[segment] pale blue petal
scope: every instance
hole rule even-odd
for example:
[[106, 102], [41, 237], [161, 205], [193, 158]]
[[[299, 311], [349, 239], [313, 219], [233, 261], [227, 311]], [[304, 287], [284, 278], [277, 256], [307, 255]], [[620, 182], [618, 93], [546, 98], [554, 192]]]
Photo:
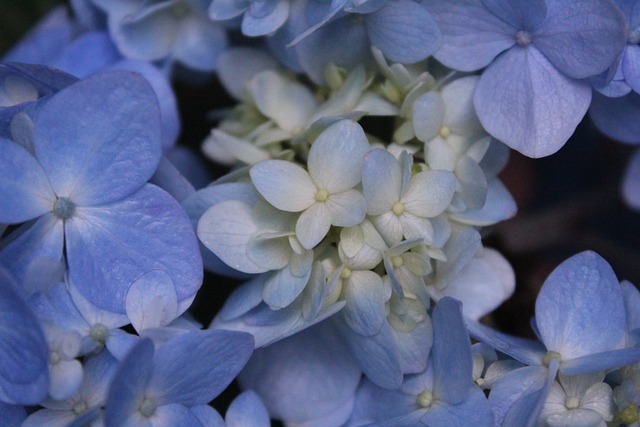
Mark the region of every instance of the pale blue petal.
[[508, 24], [487, 10], [480, 0], [437, 0], [426, 3], [442, 32], [442, 47], [433, 55], [436, 59], [449, 67], [462, 71], [473, 71], [487, 66], [501, 52], [516, 44], [515, 36], [517, 29], [512, 25]]
[[431, 352], [431, 358], [433, 365], [434, 379], [433, 392], [438, 399], [453, 405], [458, 404], [465, 399], [469, 391], [472, 379], [472, 364], [471, 343], [463, 320], [460, 302], [450, 297], [444, 297], [438, 301], [432, 315], [433, 333], [433, 344]]
[[[308, 282], [311, 272], [311, 268], [313, 261], [313, 251], [308, 251], [298, 262], [304, 265], [302, 269], [307, 272], [303, 276], [298, 276], [293, 273], [291, 264], [277, 272], [271, 273], [271, 277], [266, 281], [263, 292], [263, 298], [265, 303], [275, 310], [286, 307], [290, 304], [301, 294]], [[294, 253], [293, 257], [297, 256]]]
[[496, 425], [503, 425], [502, 422], [509, 411], [518, 400], [531, 396], [537, 391], [541, 390], [544, 386], [545, 379], [547, 375], [547, 368], [540, 366], [530, 366], [517, 369], [505, 375], [494, 385], [489, 396], [490, 403], [496, 418]]
[[[3, 241], [4, 245], [0, 251], [0, 264], [7, 268], [21, 284], [29, 279], [34, 272], [32, 270], [33, 266], [37, 266], [39, 261], [46, 260], [54, 263], [61, 262], [63, 258], [64, 227], [62, 221], [50, 214], [46, 214], [36, 220], [35, 224], [25, 224], [12, 233]], [[42, 281], [42, 270], [40, 270], [40, 281]]]
[[246, 282], [234, 290], [226, 300], [224, 305], [219, 312], [218, 316], [221, 320], [226, 321], [239, 317], [255, 307], [262, 301], [262, 291], [267, 275], [260, 275]]
[[607, 97], [595, 91], [589, 112], [592, 121], [601, 132], [610, 137], [624, 143], [636, 144], [640, 143], [640, 121], [636, 119], [640, 113], [640, 94], [635, 92], [631, 92], [626, 96], [614, 98]]
[[343, 227], [350, 227], [355, 226], [363, 222], [367, 209], [367, 205], [363, 195], [358, 190], [348, 190], [343, 192], [331, 195], [327, 201], [326, 205], [330, 215], [332, 225]]
[[[265, 51], [256, 48], [248, 47], [230, 47], [220, 54], [217, 61], [217, 76], [228, 93], [236, 99], [241, 100], [246, 84], [250, 79], [261, 71], [270, 70], [278, 70], [279, 66], [276, 60]], [[230, 0], [235, 4], [235, 0]]]
[[383, 52], [386, 58], [393, 62], [406, 63], [414, 63], [424, 59], [433, 54], [441, 44], [441, 34], [436, 23], [424, 4], [408, 0], [398, 0], [385, 3], [383, 7], [374, 12], [364, 16], [366, 28], [372, 44]]
[[628, 44], [625, 48], [621, 65], [625, 81], [634, 91], [640, 93], [640, 46]]
[[49, 395], [56, 400], [64, 400], [69, 398], [76, 393], [80, 386], [83, 376], [83, 367], [79, 360], [74, 359], [72, 360], [62, 360], [54, 365], [50, 365], [49, 375], [50, 373]]
[[640, 150], [637, 150], [633, 156], [626, 170], [622, 186], [622, 191], [625, 201], [634, 209], [640, 210]]
[[126, 313], [133, 327], [139, 334], [143, 330], [149, 328], [166, 326], [178, 316], [178, 304], [176, 292], [171, 278], [165, 271], [159, 270], [153, 270], [144, 274], [132, 283], [127, 292], [125, 302]]
[[136, 412], [137, 408], [144, 396], [146, 391], [148, 382], [152, 374], [153, 366], [150, 362], [153, 358], [154, 352], [154, 347], [151, 339], [142, 339], [135, 345], [120, 364], [111, 383], [108, 394], [104, 412], [105, 424], [108, 426], [118, 426], [123, 425], [130, 416]]
[[252, 261], [247, 254], [248, 246], [254, 233], [259, 231], [252, 217], [252, 207], [240, 201], [232, 200], [214, 205], [203, 214], [198, 223], [197, 233], [200, 240], [204, 245], [230, 267], [241, 272], [252, 274], [264, 272], [268, 270]]
[[332, 216], [327, 203], [316, 202], [303, 212], [296, 223], [296, 236], [302, 246], [306, 249], [311, 249], [321, 242], [330, 229]]
[[[398, 417], [406, 417], [405, 414], [409, 414], [410, 419], [413, 419], [412, 427], [422, 426], [419, 420], [426, 411], [416, 405], [416, 396], [412, 393], [407, 393], [401, 390], [397, 386], [390, 388], [384, 388], [373, 383], [365, 377], [358, 388], [355, 402], [353, 412], [351, 416], [349, 426], [356, 425], [372, 425], [367, 423], [375, 422], [374, 426], [390, 424], [379, 424], [384, 420], [388, 422], [392, 419], [399, 423]], [[391, 424], [394, 426], [403, 424]]]
[[107, 32], [99, 31], [92, 31], [83, 34], [78, 37], [61, 51], [60, 54], [50, 65], [65, 71], [80, 78], [84, 78], [105, 68], [114, 62], [122, 58]]
[[520, 30], [533, 31], [547, 16], [547, 9], [545, 4], [545, 0], [518, 0], [514, 1], [500, 0], [482, 0], [483, 5], [493, 14], [516, 28]]
[[163, 156], [156, 171], [149, 182], [163, 189], [179, 202], [183, 202], [188, 197], [195, 193], [195, 189], [183, 175], [179, 171], [167, 157]]
[[591, 90], [588, 82], [570, 79], [559, 72], [536, 48], [531, 46], [524, 48], [520, 47], [509, 50], [488, 67], [480, 78], [474, 94], [474, 104], [482, 125], [490, 134], [516, 150], [530, 157], [541, 157], [549, 155], [560, 149], [573, 133], [586, 112], [591, 100]]
[[156, 3], [149, 6], [127, 2], [129, 11], [109, 11], [109, 27], [110, 33], [121, 52], [127, 57], [149, 61], [153, 61], [161, 59], [168, 55], [173, 47], [179, 31], [179, 24], [172, 12], [175, 2], [168, 1], [161, 3]]
[[377, 149], [372, 150], [366, 154], [362, 174], [362, 183], [364, 195], [367, 202], [367, 213], [370, 215], [380, 215], [390, 211], [394, 204], [399, 201], [400, 197], [402, 175], [401, 170], [395, 157], [390, 153], [383, 149]]
[[432, 170], [414, 174], [410, 181], [401, 200], [406, 210], [411, 213], [417, 216], [430, 218], [441, 214], [450, 204], [454, 194], [456, 186], [456, 177], [450, 171]]
[[308, 168], [309, 174], [318, 188], [326, 190], [331, 194], [347, 190], [358, 184], [361, 180], [365, 154], [370, 150], [369, 144], [362, 128], [355, 122], [348, 120], [342, 120], [333, 124], [321, 133], [311, 146], [308, 158]]
[[[72, 422], [76, 419], [76, 415], [73, 411], [65, 410], [61, 410], [41, 409], [31, 414], [22, 424], [12, 424], [10, 423], [6, 426], [11, 427], [13, 426], [18, 427], [40, 427], [44, 426], [51, 427], [69, 427], [73, 425]], [[0, 412], [3, 416], [3, 423], [5, 415], [3, 411], [2, 405], [0, 402]]]
[[167, 405], [159, 406], [155, 411], [152, 417], [148, 417], [152, 427], [202, 427], [198, 418], [189, 408], [179, 404], [169, 404]]
[[249, 334], [232, 331], [209, 329], [211, 330], [188, 332], [178, 335], [158, 348], [153, 359], [154, 370], [148, 386], [158, 397], [158, 404], [179, 403], [188, 406], [207, 404], [225, 389], [245, 365], [254, 348], [254, 338]]
[[429, 91], [422, 95], [414, 102], [412, 112], [412, 123], [416, 137], [421, 141], [426, 142], [437, 136], [443, 124], [445, 115], [445, 104], [441, 94], [435, 91]]
[[[201, 285], [202, 277], [202, 262], [195, 234], [183, 210], [173, 198], [155, 186], [147, 184], [139, 191], [122, 201], [95, 208], [77, 208], [77, 214], [65, 223], [66, 246], [70, 277], [83, 296], [96, 305], [117, 312], [124, 313], [126, 292], [132, 282], [148, 271], [156, 269], [167, 271], [173, 281], [179, 302], [193, 297]], [[113, 265], [118, 265], [119, 269], [107, 269]]]
[[251, 4], [251, 0], [212, 0], [208, 12], [211, 19], [215, 21], [220, 20], [228, 20], [237, 17], [247, 10], [247, 9]]
[[406, 374], [418, 373], [424, 371], [427, 367], [427, 361], [433, 341], [432, 323], [430, 317], [426, 316], [424, 320], [417, 324], [415, 328], [409, 332], [399, 332], [392, 329], [399, 353], [402, 372]]
[[32, 28], [27, 35], [20, 40], [5, 54], [1, 57], [3, 62], [18, 62], [34, 64], [48, 64], [71, 42], [74, 31], [74, 26], [66, 7], [60, 5], [53, 9]]
[[34, 122], [35, 126], [33, 141], [35, 153], [57, 195], [68, 197], [76, 204], [85, 205], [101, 204], [121, 199], [137, 190], [152, 176], [160, 159], [160, 116], [155, 94], [145, 79], [131, 72], [114, 71], [98, 74], [73, 85], [51, 97], [37, 112]]
[[625, 329], [625, 312], [619, 283], [611, 267], [604, 259], [594, 252], [583, 252], [565, 261], [554, 270], [542, 286], [536, 302], [536, 321], [542, 340], [549, 351], [556, 351], [562, 355], [563, 360], [581, 357], [614, 349], [623, 337]]
[[548, 13], [547, 18], [538, 30], [532, 35], [532, 42], [560, 72], [577, 79], [593, 76], [602, 72], [611, 66], [626, 44], [626, 24], [623, 15], [613, 2], [605, 0], [546, 0]]
[[338, 338], [328, 322], [324, 322], [282, 341], [257, 351], [238, 378], [243, 389], [252, 389], [259, 395], [272, 417], [293, 422], [302, 422], [320, 417], [340, 407], [353, 397], [362, 373], [350, 355], [348, 350]]
[[552, 359], [550, 366], [540, 374], [547, 374], [542, 388], [526, 395], [515, 402], [507, 412], [504, 419], [504, 425], [516, 425], [526, 427], [532, 427], [536, 426], [541, 412], [549, 394], [550, 389], [556, 376], [558, 369], [558, 360]]
[[370, 49], [371, 44], [368, 37], [364, 23], [353, 20], [346, 16], [334, 20], [311, 34], [301, 41], [294, 47], [299, 63], [313, 82], [320, 84], [324, 83], [324, 71], [326, 66], [331, 63], [349, 70], [361, 64], [367, 65], [373, 61]]
[[247, 89], [259, 111], [268, 118], [273, 120], [281, 129], [291, 135], [306, 129], [308, 118], [318, 106], [318, 101], [311, 90], [306, 86], [276, 71], [265, 70], [255, 75], [247, 83]]
[[374, 272], [368, 271], [353, 271], [349, 280], [343, 280], [342, 286], [347, 289], [342, 291], [345, 293], [346, 305], [342, 312], [347, 323], [355, 332], [365, 336], [370, 336], [376, 334], [380, 329], [385, 321], [385, 310], [384, 303], [385, 299], [383, 283], [379, 275]]
[[468, 427], [494, 427], [493, 412], [482, 390], [476, 387], [471, 387], [465, 400], [457, 404], [453, 405], [445, 403], [438, 404], [428, 410], [420, 420], [428, 426], [445, 426]]
[[288, 161], [280, 160], [266, 160], [253, 165], [250, 170], [250, 176], [255, 187], [258, 191], [270, 204], [279, 209], [290, 212], [298, 212], [308, 208], [315, 202], [315, 197], [317, 189], [306, 171], [298, 165]]
[[87, 335], [90, 326], [77, 309], [64, 283], [56, 283], [44, 290], [35, 294], [29, 298], [29, 304], [33, 311], [40, 319], [49, 321], [55, 323], [62, 328], [66, 330], [73, 330], [77, 332], [81, 335]]
[[611, 370], [634, 364], [640, 361], [640, 347], [627, 348], [592, 354], [568, 360], [563, 360], [560, 367], [560, 372], [566, 375], [579, 375]]
[[191, 412], [197, 417], [201, 424], [205, 427], [226, 427], [223, 419], [220, 415], [215, 409], [208, 405], [198, 405], [190, 408]]
[[48, 347], [42, 330], [38, 321], [18, 292], [16, 283], [6, 270], [0, 268], [0, 400], [4, 402], [26, 405], [39, 404], [47, 394], [49, 382], [48, 355]]
[[161, 149], [165, 153], [174, 146], [181, 130], [181, 123], [178, 109], [176, 96], [166, 75], [160, 70], [148, 62], [136, 60], [122, 60], [113, 65], [111, 69], [127, 70], [143, 74], [142, 75], [151, 86], [156, 95], [157, 100], [160, 108], [161, 132]]
[[518, 337], [514, 337], [494, 330], [477, 322], [465, 319], [466, 325], [472, 337], [489, 345], [497, 351], [506, 354], [527, 365], [541, 365], [543, 357], [546, 352], [546, 350], [542, 344], [538, 342]]
[[190, 68], [200, 71], [213, 71], [216, 67], [216, 63], [218, 56], [227, 45], [227, 36], [224, 28], [216, 22], [212, 22], [207, 18], [203, 16], [198, 16], [194, 13], [189, 18], [180, 23], [180, 31], [178, 37], [176, 37], [173, 52], [175, 59], [181, 62]]
[[27, 221], [52, 210], [56, 197], [41, 166], [31, 154], [18, 144], [0, 137], [0, 192], [3, 200], [0, 206], [0, 223], [11, 224]]
[[270, 422], [269, 415], [264, 405], [259, 397], [255, 392], [249, 390], [242, 393], [232, 401], [225, 415], [226, 427], [244, 427], [248, 426], [263, 427], [270, 427]]
[[510, 218], [516, 214], [517, 210], [516, 202], [511, 194], [502, 182], [497, 178], [489, 182], [486, 201], [481, 209], [473, 210], [469, 210], [459, 213], [450, 213], [452, 218], [459, 222], [475, 226], [485, 226], [492, 225]]
[[252, 2], [251, 5], [244, 15], [241, 26], [242, 33], [247, 36], [251, 37], [268, 35], [274, 32], [282, 26], [287, 19], [289, 15], [290, 4], [288, 0], [268, 0], [263, 2]]

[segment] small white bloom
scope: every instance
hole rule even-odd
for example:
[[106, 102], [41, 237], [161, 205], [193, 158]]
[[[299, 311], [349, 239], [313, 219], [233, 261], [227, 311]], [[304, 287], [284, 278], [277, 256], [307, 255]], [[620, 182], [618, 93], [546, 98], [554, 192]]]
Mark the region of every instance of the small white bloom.
[[429, 219], [440, 214], [450, 205], [455, 189], [455, 176], [449, 171], [425, 171], [413, 175], [411, 170], [412, 162], [408, 154], [401, 155], [400, 161], [384, 149], [375, 149], [367, 154], [362, 174], [364, 195], [367, 202], [367, 213], [389, 246], [397, 244], [404, 239], [423, 239], [428, 245], [433, 239], [433, 228]]
[[331, 225], [343, 227], [350, 227], [363, 222], [366, 209], [366, 203], [361, 193], [353, 188], [361, 181], [361, 172], [365, 154], [370, 148], [363, 130], [355, 122], [344, 120], [329, 126], [316, 140], [310, 150], [308, 160], [308, 171], [291, 162], [279, 160], [267, 160], [256, 164], [249, 170], [252, 181], [257, 190], [273, 207], [288, 212], [302, 212], [297, 221], [295, 228], [296, 235], [304, 249], [310, 249], [317, 245], [327, 234]]

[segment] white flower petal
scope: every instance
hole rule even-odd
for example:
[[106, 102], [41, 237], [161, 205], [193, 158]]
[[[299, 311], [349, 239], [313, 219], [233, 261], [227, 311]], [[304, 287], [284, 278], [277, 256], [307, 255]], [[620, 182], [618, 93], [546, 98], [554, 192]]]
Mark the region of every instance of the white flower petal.
[[325, 237], [329, 230], [331, 225], [331, 215], [326, 203], [318, 203], [313, 204], [301, 214], [296, 224], [296, 235], [302, 246], [306, 249], [311, 249], [319, 243]]
[[366, 154], [364, 165], [362, 172], [362, 183], [364, 195], [367, 202], [367, 213], [370, 215], [380, 215], [391, 210], [393, 204], [399, 200], [400, 196], [402, 177], [401, 169], [395, 157], [390, 153], [383, 149], [375, 149]]
[[331, 217], [331, 224], [336, 226], [345, 227], [350, 227], [360, 224], [364, 219], [367, 207], [367, 205], [363, 195], [358, 190], [348, 190], [343, 192], [331, 195], [327, 201], [326, 204]]
[[456, 181], [455, 177], [451, 172], [445, 171], [428, 171], [421, 172], [412, 177], [406, 191], [401, 200], [406, 210], [417, 216], [430, 218], [438, 215], [446, 210], [452, 200], [455, 190]]
[[267, 160], [256, 164], [251, 167], [250, 174], [252, 181], [258, 191], [270, 204], [279, 209], [290, 212], [299, 212], [311, 206], [315, 201], [314, 197], [317, 191], [316, 187], [311, 180], [308, 173], [301, 167], [289, 161], [277, 160]]
[[310, 175], [317, 186], [332, 193], [340, 192], [352, 188], [360, 182], [365, 155], [370, 148], [368, 141], [361, 127], [355, 122], [348, 120], [342, 120], [331, 125], [319, 135], [311, 147], [308, 158], [308, 169]]

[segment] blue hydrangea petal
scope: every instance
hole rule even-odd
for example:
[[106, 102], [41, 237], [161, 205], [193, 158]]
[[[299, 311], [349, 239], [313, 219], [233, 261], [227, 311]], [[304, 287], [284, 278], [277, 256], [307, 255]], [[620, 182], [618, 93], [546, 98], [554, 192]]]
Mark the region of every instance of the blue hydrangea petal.
[[347, 17], [343, 17], [331, 22], [314, 32], [297, 44], [294, 48], [301, 66], [313, 82], [320, 84], [324, 83], [324, 71], [329, 62], [349, 70], [361, 64], [367, 65], [373, 61], [370, 49], [370, 43], [364, 23], [355, 22]]
[[542, 388], [525, 395], [514, 402], [505, 415], [503, 425], [507, 426], [516, 425], [526, 427], [532, 427], [536, 426], [542, 410], [546, 401], [555, 378], [558, 371], [558, 360], [552, 359], [548, 368], [537, 374], [542, 376], [546, 374]]
[[11, 48], [2, 58], [2, 62], [20, 62], [34, 64], [47, 64], [56, 57], [61, 50], [71, 42], [74, 31], [74, 25], [65, 6], [61, 5], [53, 9], [32, 28], [29, 33]]
[[494, 386], [489, 396], [490, 403], [496, 418], [496, 425], [503, 425], [502, 422], [508, 411], [516, 401], [543, 388], [545, 379], [547, 374], [547, 369], [541, 366], [529, 366], [514, 370], [501, 378]]
[[546, 350], [541, 343], [518, 337], [514, 337], [492, 329], [482, 324], [467, 319], [466, 322], [467, 327], [472, 337], [489, 345], [497, 351], [504, 353], [527, 365], [540, 365]]
[[333, 322], [337, 327], [342, 337], [343, 341], [350, 349], [352, 355], [367, 378], [380, 387], [388, 389], [397, 389], [402, 384], [403, 374], [399, 350], [396, 346], [394, 335], [389, 324], [385, 321], [377, 334], [370, 336], [364, 336], [357, 333], [346, 324], [342, 319], [337, 318]]
[[95, 75], [75, 84], [51, 97], [38, 111], [34, 120], [35, 127], [33, 141], [35, 153], [57, 195], [68, 197], [75, 203], [81, 205], [100, 204], [121, 199], [139, 189], [152, 175], [160, 159], [160, 117], [156, 97], [145, 79], [131, 72], [113, 71]]
[[431, 353], [434, 375], [434, 382], [433, 391], [438, 399], [453, 405], [461, 403], [466, 397], [469, 390], [472, 373], [472, 361], [471, 346], [468, 334], [462, 315], [461, 303], [450, 297], [444, 297], [437, 302], [432, 316], [433, 332], [433, 344]]
[[6, 270], [0, 268], [0, 401], [8, 403], [31, 405], [41, 402], [47, 394], [49, 383], [48, 354], [48, 346], [42, 330], [38, 321], [18, 292], [16, 283]]
[[30, 220], [52, 210], [56, 197], [44, 171], [35, 158], [21, 146], [13, 142], [0, 137], [0, 194], [2, 194], [2, 203], [0, 207], [0, 223], [12, 224]]
[[0, 401], [0, 413], [3, 417], [3, 422], [5, 422], [8, 427], [16, 426], [14, 427], [22, 426], [23, 421], [26, 419], [26, 410], [24, 406], [18, 405], [13, 405], [5, 403]]
[[220, 415], [215, 409], [208, 405], [198, 405], [190, 408], [191, 411], [205, 427], [225, 427], [225, 423], [223, 419]]
[[482, 0], [483, 5], [493, 14], [519, 30], [533, 31], [540, 23], [544, 21], [547, 16], [547, 10], [545, 0], [518, 0], [514, 1], [502, 0]]
[[462, 71], [473, 71], [487, 66], [501, 52], [516, 44], [515, 36], [517, 29], [502, 20], [487, 10], [480, 0], [437, 0], [426, 3], [442, 32], [442, 45], [434, 55], [436, 59], [449, 67]]
[[121, 60], [112, 65], [112, 69], [128, 70], [142, 74], [154, 91], [160, 107], [161, 131], [161, 146], [164, 153], [174, 146], [181, 130], [181, 123], [177, 105], [177, 99], [169, 81], [163, 72], [151, 64], [144, 61], [132, 60]]
[[632, 92], [625, 96], [616, 98], [607, 97], [595, 91], [589, 112], [591, 118], [598, 129], [606, 135], [621, 142], [633, 144], [640, 144], [640, 121], [636, 119], [640, 113], [640, 94]]
[[[99, 307], [124, 314], [126, 291], [133, 281], [150, 270], [158, 269], [167, 271], [174, 283], [179, 302], [192, 298], [201, 285], [202, 275], [202, 263], [195, 234], [184, 212], [174, 199], [155, 186], [147, 184], [141, 190], [124, 200], [96, 208], [77, 208], [77, 215], [66, 221], [65, 231], [70, 278], [83, 296]], [[116, 270], [108, 266], [119, 265]], [[181, 306], [180, 313], [187, 308]]]
[[174, 58], [191, 68], [201, 71], [211, 71], [215, 69], [218, 56], [227, 45], [227, 38], [226, 33], [223, 27], [217, 23], [211, 21], [204, 16], [193, 14], [190, 18], [181, 23], [180, 34], [176, 41], [173, 51]]
[[110, 32], [116, 44], [125, 57], [153, 61], [166, 57], [172, 49], [179, 32], [179, 23], [171, 11], [175, 7], [176, 1], [168, 1], [147, 6], [139, 4], [135, 6], [130, 2], [131, 13], [127, 14], [123, 11], [109, 11], [109, 26]]
[[603, 352], [589, 355], [569, 360], [563, 360], [560, 369], [561, 373], [567, 375], [578, 375], [606, 371], [637, 363], [640, 359], [640, 347], [628, 348]]
[[454, 405], [446, 403], [442, 403], [429, 409], [421, 418], [420, 421], [428, 426], [445, 426], [447, 425], [463, 427], [490, 427], [494, 426], [492, 410], [482, 390], [476, 387], [470, 388], [466, 399], [458, 404]]
[[137, 407], [143, 398], [153, 371], [153, 365], [151, 361], [154, 355], [154, 346], [151, 340], [147, 338], [139, 341], [127, 354], [120, 364], [111, 382], [105, 406], [104, 416], [105, 426], [118, 426], [125, 425], [128, 418], [137, 411]]
[[240, 371], [248, 360], [254, 348], [254, 338], [249, 334], [241, 332], [211, 329], [204, 331], [193, 331], [178, 335], [157, 349], [153, 359], [154, 370], [148, 386], [158, 397], [158, 404], [179, 403], [186, 406], [193, 406], [208, 403], [224, 390]]
[[393, 62], [406, 63], [414, 63], [426, 58], [437, 50], [441, 42], [441, 34], [435, 21], [424, 5], [410, 0], [398, 0], [396, 1], [388, 2], [381, 8], [373, 13], [365, 15], [365, 25], [372, 44], [383, 52], [386, 58]]
[[239, 381], [243, 389], [252, 389], [259, 395], [273, 418], [295, 422], [301, 422], [317, 418], [331, 412], [353, 398], [362, 373], [349, 354], [348, 350], [338, 338], [328, 322], [324, 322], [268, 347], [257, 350], [239, 377]]
[[626, 83], [636, 92], [640, 93], [640, 45], [627, 45], [624, 52], [620, 66], [621, 66]]
[[532, 36], [532, 42], [548, 59], [558, 70], [568, 76], [578, 79], [589, 77], [604, 71], [611, 66], [624, 47], [626, 40], [626, 24], [623, 15], [613, 2], [605, 0], [546, 0], [548, 12], [547, 17], [543, 24]]
[[253, 2], [245, 14], [242, 21], [241, 28], [243, 34], [250, 37], [267, 35], [274, 32], [283, 25], [289, 16], [290, 4], [288, 0], [269, 0], [265, 1]]
[[213, 20], [228, 20], [236, 17], [244, 13], [251, 4], [251, 0], [212, 0], [208, 11], [209, 17]]
[[119, 60], [121, 56], [108, 33], [101, 31], [93, 31], [81, 35], [61, 51], [59, 56], [50, 64], [80, 78], [84, 78], [99, 71], [114, 62]]
[[385, 294], [385, 290], [381, 278], [376, 272], [368, 271], [353, 271], [347, 283], [343, 281], [346, 304], [342, 312], [347, 323], [354, 331], [363, 335], [368, 336], [375, 334], [380, 330], [381, 326], [385, 320], [385, 310], [384, 306]]
[[505, 53], [486, 69], [480, 78], [474, 94], [474, 104], [482, 125], [490, 134], [516, 150], [530, 157], [542, 157], [552, 154], [562, 147], [572, 134], [588, 109], [591, 99], [591, 89], [588, 82], [570, 79], [562, 74], [534, 47], [530, 46], [524, 48], [514, 48]]
[[226, 427], [242, 427], [246, 426], [265, 427], [270, 427], [270, 422], [269, 415], [264, 405], [258, 395], [251, 390], [247, 390], [234, 399], [228, 409], [225, 415]]
[[6, 266], [21, 284], [32, 274], [31, 267], [41, 259], [49, 259], [57, 262], [62, 260], [63, 252], [63, 239], [64, 235], [63, 222], [51, 214], [45, 214], [36, 220], [35, 224], [25, 224], [6, 239], [4, 247], [0, 251], [0, 265]]
[[[148, 419], [151, 427], [201, 427], [202, 425], [196, 415], [186, 406], [179, 404], [166, 404], [158, 407], [153, 416]], [[141, 418], [133, 418], [137, 421]], [[133, 423], [137, 426], [141, 424]]]
[[560, 264], [545, 281], [536, 301], [536, 322], [542, 339], [548, 350], [555, 351], [562, 355], [563, 360], [576, 358], [613, 349], [623, 337], [625, 329], [625, 312], [619, 283], [610, 265], [596, 253], [588, 251], [574, 256]]

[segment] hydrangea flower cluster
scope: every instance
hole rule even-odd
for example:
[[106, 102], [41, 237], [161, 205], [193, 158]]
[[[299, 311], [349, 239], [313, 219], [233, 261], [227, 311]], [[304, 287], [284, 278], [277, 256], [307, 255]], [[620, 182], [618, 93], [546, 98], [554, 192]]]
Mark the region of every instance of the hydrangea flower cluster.
[[[539, 290], [531, 326], [536, 339], [515, 337], [486, 324], [487, 316], [513, 295], [517, 278], [506, 256], [483, 241], [492, 227], [516, 215], [516, 202], [501, 176], [512, 149], [532, 158], [551, 156], [567, 142], [587, 113], [601, 133], [628, 145], [640, 142], [637, 115], [640, 110], [640, 0], [298, 0], [200, 0], [140, 1], [75, 0], [55, 9], [5, 55], [0, 70], [0, 420], [7, 426], [268, 426], [274, 420], [288, 426], [581, 426], [636, 425], [640, 420], [639, 292], [631, 282], [618, 279], [609, 263], [594, 251], [580, 252], [556, 267]], [[215, 78], [234, 104], [211, 113], [216, 125], [197, 145], [209, 163], [226, 169], [212, 180], [206, 164], [178, 140], [186, 112], [178, 109], [175, 83], [200, 85]], [[193, 302], [214, 306], [200, 299], [205, 272], [240, 282], [203, 323], [192, 315]], [[634, 153], [620, 189], [630, 207], [640, 209], [640, 154]], [[241, 391], [222, 409], [213, 402], [234, 380]]]

